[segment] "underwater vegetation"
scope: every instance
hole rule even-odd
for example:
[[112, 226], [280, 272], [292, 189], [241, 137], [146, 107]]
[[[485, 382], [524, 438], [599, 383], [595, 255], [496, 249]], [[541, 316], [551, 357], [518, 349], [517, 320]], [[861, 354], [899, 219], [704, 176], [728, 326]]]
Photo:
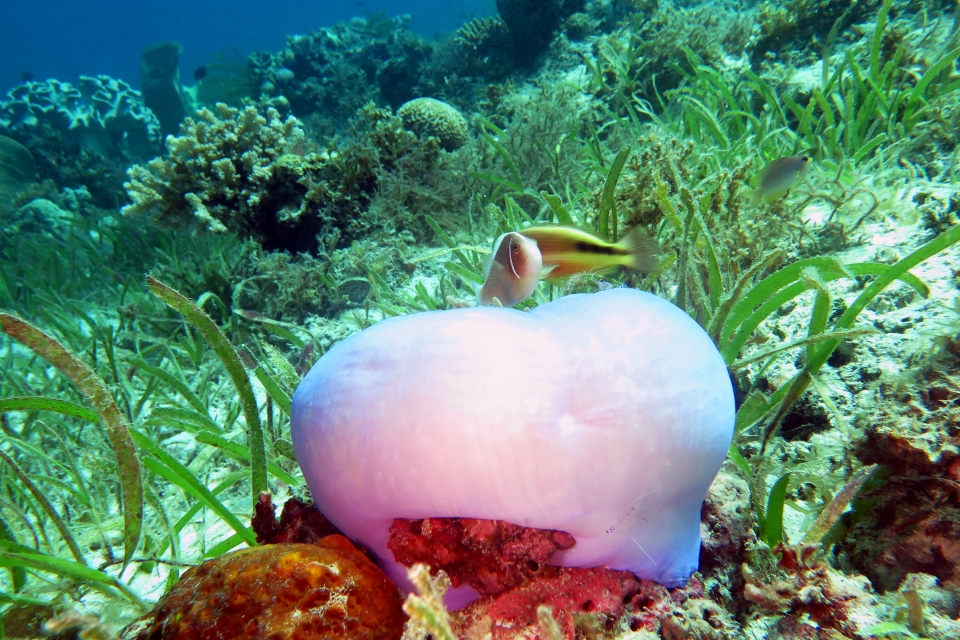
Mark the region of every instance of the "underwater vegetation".
[[[130, 86], [108, 77], [24, 82], [0, 104], [0, 388], [0, 619], [5, 637], [38, 637], [43, 629], [99, 637], [177, 637], [174, 618], [205, 629], [255, 617], [267, 629], [300, 601], [344, 588], [312, 555], [344, 552], [362, 576], [310, 613], [313, 638], [359, 601], [362, 615], [380, 612], [370, 637], [499, 638], [952, 638], [960, 634], [960, 317], [958, 152], [960, 31], [953, 3], [771, 1], [759, 4], [523, 1], [498, 3], [499, 17], [469, 22], [439, 43], [416, 36], [401, 19], [372, 16], [290, 38], [280, 53], [258, 53], [193, 78], [182, 125], [160, 145], [159, 121]], [[387, 566], [408, 592], [405, 602], [377, 568], [310, 505], [290, 423], [294, 395], [306, 373], [351, 334], [467, 315], [497, 319], [522, 315], [496, 308], [449, 311], [475, 302], [496, 238], [550, 224], [579, 229], [607, 248], [640, 231], [656, 241], [659, 259], [643, 270], [592, 270], [536, 283], [516, 305], [534, 319], [558, 305], [648, 292], [671, 303], [699, 329], [734, 391], [733, 442], [699, 512], [699, 567], [682, 587], [607, 568], [554, 566], [578, 546], [562, 522], [526, 527], [520, 515], [450, 513], [386, 520], [379, 542], [404, 566]], [[420, 466], [408, 456], [397, 468], [430, 476], [430, 491], [463, 484], [465, 495], [482, 497], [492, 483], [468, 484], [468, 449]], [[620, 399], [617, 380], [582, 384], [588, 407]], [[288, 575], [290, 589], [262, 608], [264, 573]], [[422, 414], [441, 416], [447, 399], [422, 390]], [[480, 596], [455, 611], [444, 606], [466, 584]], [[574, 335], [546, 352], [544, 362], [580, 347]], [[369, 409], [387, 381], [344, 408]], [[699, 394], [680, 377], [677, 407]], [[372, 446], [348, 453], [374, 467]], [[523, 412], [537, 408], [521, 393], [509, 397]], [[522, 478], [531, 454], [504, 470]], [[219, 601], [206, 609], [194, 593], [205, 590]], [[788, 176], [772, 170], [808, 157]], [[665, 519], [642, 514], [658, 532]], [[565, 501], [540, 488], [535, 498]]]

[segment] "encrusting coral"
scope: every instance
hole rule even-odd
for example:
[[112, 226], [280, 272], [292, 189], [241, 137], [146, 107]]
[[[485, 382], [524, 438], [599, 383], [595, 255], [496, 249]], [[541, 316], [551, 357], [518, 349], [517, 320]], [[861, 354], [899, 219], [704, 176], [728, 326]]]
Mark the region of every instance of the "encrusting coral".
[[417, 563], [425, 563], [435, 570], [445, 570], [455, 588], [467, 583], [482, 594], [497, 594], [515, 586], [539, 573], [556, 551], [572, 548], [576, 540], [566, 532], [527, 528], [501, 521], [460, 518], [432, 518], [420, 520], [395, 520], [390, 529], [389, 547], [396, 561], [409, 567]]

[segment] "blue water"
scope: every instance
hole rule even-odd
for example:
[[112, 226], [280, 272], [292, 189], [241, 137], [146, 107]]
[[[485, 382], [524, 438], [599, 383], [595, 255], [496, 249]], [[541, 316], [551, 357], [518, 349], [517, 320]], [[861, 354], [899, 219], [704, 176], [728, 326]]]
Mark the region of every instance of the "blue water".
[[227, 2], [188, 0], [155, 0], [151, 2], [116, 0], [38, 0], [31, 2], [2, 1], [0, 9], [0, 93], [19, 83], [23, 72], [30, 72], [36, 79], [55, 78], [72, 82], [80, 75], [105, 74], [123, 79], [139, 88], [139, 56], [143, 49], [159, 41], [176, 40], [185, 45], [180, 67], [183, 78], [189, 78], [196, 67], [211, 61], [214, 54], [234, 48], [244, 55], [256, 50], [275, 52], [283, 47], [286, 35], [301, 34], [367, 13], [410, 14], [410, 28], [428, 37], [454, 30], [470, 18], [495, 15], [495, 0], [353, 0], [308, 2], [301, 0], [234, 0]]

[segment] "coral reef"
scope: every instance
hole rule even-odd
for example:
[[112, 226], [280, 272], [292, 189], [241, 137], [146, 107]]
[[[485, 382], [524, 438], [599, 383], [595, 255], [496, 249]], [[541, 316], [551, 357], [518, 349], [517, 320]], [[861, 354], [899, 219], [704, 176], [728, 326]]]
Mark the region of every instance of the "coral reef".
[[[476, 636], [470, 630], [478, 627], [492, 633], [493, 640], [504, 640], [515, 637], [526, 629], [537, 626], [537, 607], [542, 605], [551, 606], [566, 638], [573, 640], [576, 627], [592, 627], [596, 630], [613, 628], [627, 610], [628, 601], [643, 590], [643, 584], [655, 589], [658, 585], [638, 580], [631, 572], [610, 570], [605, 568], [591, 569], [563, 568], [548, 566], [542, 569], [535, 579], [523, 583], [497, 596], [482, 598], [462, 612], [458, 617], [462, 622], [454, 625], [466, 636]], [[663, 595], [668, 592], [661, 587]]]
[[[485, 596], [466, 608], [452, 614], [452, 627], [459, 637], [504, 640], [519, 638], [646, 638], [660, 637], [675, 640], [690, 638], [729, 640], [740, 637], [740, 628], [729, 612], [705, 596], [701, 582], [694, 576], [685, 587], [670, 590], [650, 581], [637, 580], [631, 573], [602, 569], [573, 569], [547, 566], [537, 576], [497, 596]], [[544, 606], [551, 611], [560, 635], [546, 633], [538, 614]]]
[[[627, 507], [606, 513], [607, 528], [592, 536], [573, 526], [571, 512], [534, 530], [499, 521], [450, 517], [394, 521], [384, 566], [409, 595], [408, 640], [611, 640], [864, 637], [954, 639], [960, 637], [960, 298], [958, 13], [955, 0], [775, 0], [727, 4], [698, 0], [499, 0], [500, 16], [471, 20], [447, 36], [430, 41], [407, 28], [407, 18], [376, 14], [289, 38], [281, 52], [215, 55], [182, 96], [189, 120], [177, 134], [176, 117], [155, 119], [137, 91], [107, 77], [24, 83], [0, 103], [0, 307], [0, 357], [0, 636], [108, 637], [159, 604], [127, 637], [175, 635], [176, 617], [210, 636], [245, 637], [233, 624], [283, 625], [337, 623], [336, 601], [364, 603], [324, 566], [333, 552], [344, 554], [390, 606], [389, 637], [401, 633], [396, 591], [308, 500], [291, 433], [294, 391], [310, 367], [352, 333], [404, 324], [388, 318], [481, 312], [530, 319], [571, 292], [594, 302], [633, 287], [669, 300], [700, 325], [721, 353], [720, 379], [734, 383], [735, 438], [704, 502], [690, 499], [685, 586], [669, 589], [621, 570], [555, 567], [616, 535], [642, 567], [668, 564], [645, 531], [671, 519], [650, 508], [675, 478], [690, 477], [702, 467], [671, 465], [649, 481], [623, 483]], [[348, 479], [363, 474], [373, 501], [395, 504], [468, 482], [470, 455], [481, 454], [475, 471], [494, 475], [461, 494], [474, 501], [511, 480], [563, 461], [564, 452], [537, 457], [565, 438], [554, 429], [532, 447], [509, 446], [493, 427], [544, 415], [573, 395], [537, 404], [529, 389], [563, 368], [472, 332], [464, 341], [481, 348], [448, 364], [436, 330], [409, 344], [422, 376], [393, 376], [358, 395], [365, 410], [409, 382], [403, 397], [425, 396], [421, 432], [441, 416], [422, 452], [409, 454], [409, 433], [356, 473], [362, 454], [351, 450], [325, 464], [335, 498], [360, 503]], [[572, 224], [615, 241], [638, 225], [660, 244], [662, 261], [653, 274], [578, 273], [561, 285], [541, 283], [520, 310], [444, 310], [470, 301], [492, 241], [501, 233], [541, 224]], [[557, 480], [530, 494], [566, 507], [624, 456], [630, 468], [657, 468], [660, 440], [647, 438], [634, 450], [620, 437], [581, 474], [561, 467]], [[798, 153], [814, 159], [805, 180], [772, 202], [748, 203], [745, 185], [764, 165]], [[470, 420], [445, 418], [447, 407], [476, 388], [505, 407], [477, 413], [478, 437], [493, 438], [489, 448], [440, 444]], [[606, 328], [621, 358], [630, 331], [609, 330], [610, 316], [586, 317], [556, 352], [577, 351], [594, 326]], [[591, 390], [588, 373], [575, 380], [589, 411], [623, 394], [623, 375]], [[177, 46], [165, 45], [154, 88], [175, 97]], [[494, 361], [484, 379], [443, 391], [450, 367], [475, 372], [488, 354]], [[679, 399], [656, 397], [656, 409], [675, 415], [701, 398], [685, 382]], [[137, 447], [120, 456], [108, 432], [121, 433], [125, 418]], [[43, 325], [49, 335], [31, 343], [14, 313]], [[532, 523], [528, 514], [481, 513], [469, 508], [448, 512]], [[415, 480], [385, 483], [391, 455]], [[71, 351], [91, 368], [80, 380], [63, 363]], [[577, 513], [592, 513], [611, 491], [592, 491]], [[120, 500], [134, 481], [142, 485], [142, 509]], [[594, 431], [575, 444], [580, 453], [604, 438]], [[492, 392], [489, 381], [517, 374], [514, 385]], [[441, 103], [450, 120], [417, 111]], [[661, 439], [703, 447], [702, 437]], [[353, 447], [376, 450], [387, 434]], [[351, 378], [334, 366], [331, 386]], [[292, 495], [277, 518], [272, 503]], [[395, 513], [379, 521], [381, 541]], [[121, 184], [130, 162], [129, 196]]]
[[744, 479], [726, 469], [720, 472], [709, 490], [701, 512], [701, 546], [699, 562], [699, 571], [706, 596], [716, 602], [742, 604], [744, 581], [740, 568], [757, 544], [756, 529], [756, 515], [752, 505], [749, 485]]
[[451, 42], [437, 52], [441, 60], [437, 66], [456, 71], [461, 76], [477, 76], [491, 80], [502, 80], [512, 72], [515, 66], [515, 62], [511, 53], [508, 27], [499, 16], [483, 18], [475, 18], [458, 28]]
[[[423, 234], [423, 220], [396, 209], [434, 206], [441, 195], [435, 191], [422, 205], [417, 194], [441, 180], [436, 168], [440, 152], [436, 138], [420, 142], [415, 134], [404, 129], [400, 118], [369, 104], [356, 115], [351, 134], [339, 147], [334, 139], [328, 149], [321, 151], [305, 139], [302, 123], [291, 115], [284, 120], [274, 108], [268, 108], [264, 116], [252, 105], [240, 110], [219, 103], [216, 112], [203, 108], [185, 122], [179, 136], [167, 138], [168, 155], [130, 169], [125, 187], [133, 203], [122, 208], [124, 214], [144, 215], [162, 222], [219, 232], [230, 231], [255, 240], [265, 249], [318, 254], [346, 246], [385, 223], [398, 230], [407, 224]], [[394, 207], [392, 219], [380, 218], [371, 206], [382, 191]], [[392, 188], [402, 179], [404, 192]]]
[[285, 96], [294, 114], [303, 119], [315, 114], [322, 130], [342, 129], [359, 108], [371, 101], [396, 107], [424, 92], [419, 88], [427, 75], [423, 72], [433, 53], [434, 44], [411, 32], [402, 18], [388, 18], [382, 13], [366, 18], [358, 18], [304, 35], [288, 36], [285, 48], [276, 54], [256, 53], [249, 58], [252, 70], [259, 80], [262, 93], [268, 96]]
[[940, 347], [912, 379], [881, 385], [881, 393], [891, 401], [879, 404], [854, 452], [863, 462], [884, 464], [888, 474], [886, 481], [863, 496], [874, 505], [853, 528], [849, 537], [839, 547], [841, 559], [867, 575], [879, 592], [897, 590], [908, 573], [924, 573], [936, 576], [944, 588], [960, 589], [960, 336], [945, 336]]
[[342, 536], [331, 535], [314, 544], [275, 544], [229, 553], [187, 571], [154, 610], [124, 630], [123, 640], [172, 640], [180, 638], [270, 638], [278, 640], [294, 640], [307, 637], [339, 637], [357, 640], [397, 640], [401, 637], [405, 618], [397, 590], [375, 565]]
[[781, 573], [764, 579], [748, 565], [742, 565], [745, 581], [744, 597], [761, 611], [770, 614], [784, 614], [775, 624], [776, 632], [787, 637], [804, 637], [817, 633], [817, 629], [832, 629], [847, 637], [856, 637], [879, 622], [875, 609], [877, 601], [865, 577], [845, 575], [830, 567], [818, 554], [818, 546], [788, 547], [781, 545], [775, 550], [781, 557], [778, 563]]
[[565, 34], [570, 40], [579, 41], [584, 40], [595, 31], [597, 25], [588, 13], [580, 12], [576, 12], [569, 16], [563, 23], [563, 30]]
[[441, 147], [448, 151], [453, 151], [463, 146], [467, 142], [468, 131], [466, 121], [458, 111], [447, 103], [431, 98], [418, 98], [405, 103], [397, 110], [397, 114], [401, 119], [405, 128], [412, 131], [421, 137], [430, 136], [438, 138]]
[[36, 163], [38, 180], [52, 180], [58, 189], [83, 187], [88, 190], [97, 206], [113, 210], [124, 203], [122, 184], [125, 170], [130, 162], [143, 161], [154, 157], [161, 147], [160, 125], [152, 111], [144, 106], [140, 94], [122, 81], [103, 76], [89, 77], [83, 76], [77, 86], [55, 80], [25, 83], [10, 90], [6, 100], [0, 100], [0, 132], [29, 148]]

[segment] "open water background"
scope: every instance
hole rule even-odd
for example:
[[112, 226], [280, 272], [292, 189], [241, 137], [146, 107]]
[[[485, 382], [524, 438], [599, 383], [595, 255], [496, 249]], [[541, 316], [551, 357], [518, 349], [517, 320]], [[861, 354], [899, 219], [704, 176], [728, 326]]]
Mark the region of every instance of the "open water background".
[[74, 83], [79, 75], [104, 74], [123, 79], [139, 89], [139, 59], [142, 49], [162, 40], [177, 40], [185, 46], [180, 62], [181, 73], [187, 80], [197, 66], [211, 62], [216, 53], [235, 49], [244, 56], [255, 50], [276, 51], [283, 47], [287, 35], [302, 34], [355, 17], [384, 11], [390, 15], [410, 14], [410, 28], [429, 37], [452, 31], [471, 18], [496, 14], [495, 0], [238, 0], [214, 2], [199, 0], [35, 0], [31, 2], [0, 1], [0, 94], [22, 81], [24, 71], [39, 81], [50, 77]]

